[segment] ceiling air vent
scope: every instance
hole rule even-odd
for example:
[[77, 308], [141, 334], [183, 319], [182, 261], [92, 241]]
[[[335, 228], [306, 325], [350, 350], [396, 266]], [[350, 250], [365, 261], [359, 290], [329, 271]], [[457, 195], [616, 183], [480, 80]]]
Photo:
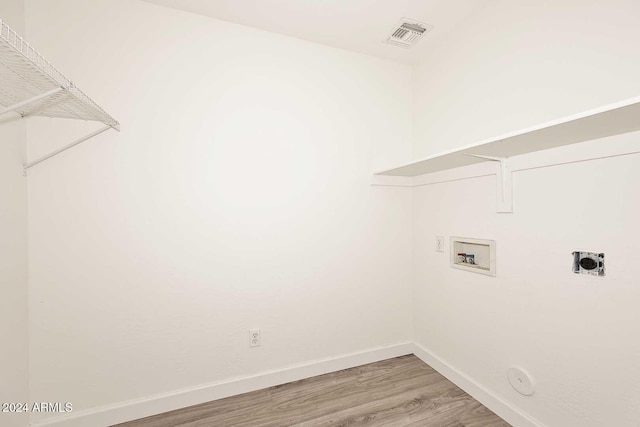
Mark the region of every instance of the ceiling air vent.
[[403, 18], [396, 27], [394, 27], [390, 35], [385, 41], [385, 43], [391, 44], [408, 48], [416, 44], [422, 37], [426, 33], [432, 29], [432, 26], [422, 23], [404, 18]]

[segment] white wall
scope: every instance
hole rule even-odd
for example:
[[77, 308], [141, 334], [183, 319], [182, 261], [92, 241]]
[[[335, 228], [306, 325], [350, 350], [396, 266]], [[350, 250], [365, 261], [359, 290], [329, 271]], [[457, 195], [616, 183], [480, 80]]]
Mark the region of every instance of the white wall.
[[[28, 391], [28, 309], [27, 266], [27, 184], [22, 172], [22, 165], [26, 157], [26, 131], [25, 124], [17, 115], [10, 114], [0, 117], [0, 289], [2, 293], [0, 300], [0, 382], [0, 402], [28, 402]], [[0, 3], [0, 18], [20, 34], [24, 34], [24, 5], [22, 0], [11, 0]], [[23, 426], [27, 424], [27, 414], [16, 414], [0, 413], [0, 425], [11, 427]]]
[[[34, 168], [29, 174], [32, 383], [33, 400], [73, 402], [75, 412], [133, 399], [411, 340], [411, 313], [406, 309], [411, 287], [411, 190], [370, 187], [370, 171], [385, 161], [404, 161], [411, 155], [410, 67], [131, 0], [28, 0], [26, 13], [30, 40], [40, 51], [122, 123], [122, 133], [108, 133]], [[30, 123], [30, 158], [70, 141], [80, 130], [74, 126], [42, 119]], [[248, 329], [261, 327], [263, 343], [260, 348], [248, 348]]]
[[461, 26], [458, 31], [441, 40], [425, 54], [425, 61], [415, 69], [414, 121], [415, 125], [414, 155], [420, 157], [530, 126], [635, 96], [640, 95], [640, 63], [637, 59], [637, 42], [640, 30], [636, 24], [640, 9], [640, 3], [635, 0], [617, 0], [606, 2], [591, 0], [550, 0], [519, 2], [501, 0], [484, 9]]
[[[421, 187], [415, 192], [415, 341], [496, 395], [548, 426], [636, 426], [640, 416], [640, 340], [640, 291], [636, 272], [640, 209], [637, 186], [640, 179], [638, 154], [519, 172], [515, 173], [515, 213], [495, 214], [495, 177], [484, 177]], [[432, 49], [415, 73], [415, 154], [419, 157], [605, 104], [640, 95], [638, 50], [640, 5], [637, 1], [589, 2], [565, 0], [536, 2], [502, 2], [463, 25], [459, 32]], [[434, 251], [435, 235], [487, 238], [497, 240], [497, 278], [450, 269], [448, 255]], [[519, 163], [569, 161], [583, 152], [595, 156], [637, 150], [640, 135], [636, 133], [515, 159]], [[593, 278], [571, 274], [571, 251], [578, 249], [606, 252], [607, 277]], [[528, 370], [538, 383], [536, 393], [530, 397], [519, 396], [506, 381], [506, 369], [517, 364]]]
[[[28, 0], [29, 39], [65, 73], [123, 123], [123, 133], [103, 135], [30, 171], [31, 346], [32, 400], [71, 401], [77, 411], [375, 347], [412, 339], [409, 302], [414, 298], [414, 340], [505, 401], [549, 426], [631, 426], [640, 418], [638, 357], [639, 293], [633, 270], [640, 212], [637, 200], [638, 156], [625, 156], [515, 173], [515, 214], [496, 215], [494, 179], [489, 177], [426, 186], [415, 190], [369, 186], [370, 170], [406, 160], [411, 155], [422, 156], [639, 94], [636, 42], [639, 38], [637, 2], [500, 2], [433, 47], [417, 70], [367, 57], [133, 1]], [[433, 251], [435, 235], [458, 235], [498, 240], [497, 278], [486, 277], [448, 268], [448, 255]], [[93, 127], [70, 122], [31, 120], [29, 148], [32, 159]], [[606, 252], [608, 275], [604, 279], [579, 276], [570, 273], [571, 252], [579, 248]], [[516, 363], [530, 371], [537, 381], [537, 393], [525, 399], [506, 383], [505, 370]], [[576, 146], [521, 158], [520, 163], [576, 158]], [[610, 154], [637, 148], [638, 133], [606, 140]], [[247, 330], [262, 327], [263, 347], [248, 349]], [[585, 152], [600, 155], [602, 141], [581, 145]], [[586, 193], [575, 192], [576, 182], [586, 183]], [[416, 281], [413, 296], [409, 285], [414, 271]], [[545, 262], [522, 263], [528, 257]]]

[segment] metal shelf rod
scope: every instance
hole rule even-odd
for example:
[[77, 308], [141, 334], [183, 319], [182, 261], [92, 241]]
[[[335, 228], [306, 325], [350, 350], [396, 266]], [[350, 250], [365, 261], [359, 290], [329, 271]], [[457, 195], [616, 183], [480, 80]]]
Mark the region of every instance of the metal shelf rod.
[[30, 168], [59, 154], [96, 136], [112, 128], [111, 126], [105, 126], [92, 133], [73, 142], [57, 150], [34, 161], [24, 164], [24, 170], [25, 172]]
[[61, 87], [58, 87], [39, 95], [37, 95], [28, 99], [9, 106], [2, 110], [0, 110], [0, 115], [4, 115], [4, 114], [18, 109], [22, 107], [37, 101], [48, 97], [59, 92], [65, 89]]

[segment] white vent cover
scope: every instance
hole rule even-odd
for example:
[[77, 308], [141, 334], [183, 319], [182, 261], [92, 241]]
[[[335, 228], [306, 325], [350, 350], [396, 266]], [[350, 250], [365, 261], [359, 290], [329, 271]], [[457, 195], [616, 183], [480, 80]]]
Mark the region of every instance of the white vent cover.
[[394, 28], [385, 42], [386, 43], [403, 47], [410, 47], [416, 44], [422, 37], [425, 34], [433, 28], [431, 25], [426, 24], [404, 18]]

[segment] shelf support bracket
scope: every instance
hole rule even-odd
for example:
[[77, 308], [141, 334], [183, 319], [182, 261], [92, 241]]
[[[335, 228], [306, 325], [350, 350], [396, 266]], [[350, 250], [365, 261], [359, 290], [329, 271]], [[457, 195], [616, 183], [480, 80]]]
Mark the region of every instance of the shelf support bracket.
[[497, 213], [513, 213], [513, 187], [512, 172], [509, 163], [508, 158], [503, 158], [483, 155], [469, 154], [467, 155], [495, 162], [499, 162], [499, 167], [496, 174], [497, 188]]
[[49, 159], [57, 155], [98, 135], [112, 128], [111, 126], [106, 126], [95, 131], [90, 134], [83, 137], [51, 153], [31, 162], [24, 164], [24, 170], [25, 176], [28, 169]]
[[6, 113], [14, 111], [22, 107], [32, 103], [48, 97], [64, 90], [64, 87], [58, 87], [51, 90], [41, 94], [28, 99], [9, 106], [1, 110], [0, 111], [0, 116]]

